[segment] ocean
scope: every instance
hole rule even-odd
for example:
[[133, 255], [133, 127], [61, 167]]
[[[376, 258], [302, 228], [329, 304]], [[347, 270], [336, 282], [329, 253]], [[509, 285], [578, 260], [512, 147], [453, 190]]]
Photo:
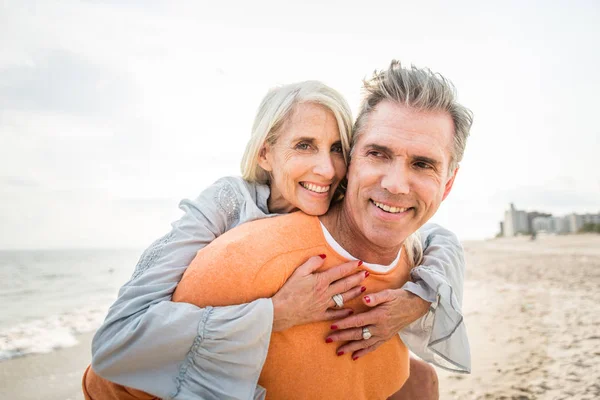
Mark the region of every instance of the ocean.
[[77, 344], [76, 336], [81, 333], [93, 331], [101, 324], [109, 307], [116, 298], [119, 289], [131, 276], [142, 250], [79, 249], [75, 250], [32, 250], [0, 251], [0, 361], [33, 353], [45, 353]]

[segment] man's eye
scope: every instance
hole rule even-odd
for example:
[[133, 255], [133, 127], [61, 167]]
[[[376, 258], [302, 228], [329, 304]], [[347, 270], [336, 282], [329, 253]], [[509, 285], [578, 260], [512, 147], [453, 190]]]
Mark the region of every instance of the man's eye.
[[372, 150], [367, 153], [367, 156], [378, 158], [379, 158], [383, 157], [383, 153], [380, 153], [382, 152]]
[[431, 165], [425, 162], [417, 162], [414, 164], [417, 168], [422, 169], [431, 169], [432, 167]]

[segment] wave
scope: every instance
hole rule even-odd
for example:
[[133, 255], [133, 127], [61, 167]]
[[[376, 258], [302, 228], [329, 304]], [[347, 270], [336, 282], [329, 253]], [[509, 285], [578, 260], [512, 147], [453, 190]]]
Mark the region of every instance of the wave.
[[107, 307], [95, 307], [34, 320], [25, 322], [0, 330], [0, 361], [35, 353], [48, 353], [58, 349], [78, 345], [77, 334], [93, 331], [99, 327], [107, 313]]

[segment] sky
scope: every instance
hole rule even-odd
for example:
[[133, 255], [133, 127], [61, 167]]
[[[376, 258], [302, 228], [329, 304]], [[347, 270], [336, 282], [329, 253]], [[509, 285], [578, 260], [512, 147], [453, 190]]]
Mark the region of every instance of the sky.
[[593, 1], [508, 1], [493, 5], [479, 1], [430, 2], [375, 1], [306, 1], [289, 4], [279, 1], [51, 1], [7, 0], [0, 5], [0, 248], [144, 247], [171, 229], [169, 224], [180, 217], [179, 199], [194, 197], [221, 176], [239, 174], [239, 164], [258, 104], [268, 89], [278, 84], [317, 78], [343, 93], [356, 113], [360, 100], [361, 80], [395, 59], [442, 73], [457, 86], [459, 101], [474, 111], [474, 123], [454, 189], [433, 219], [466, 240], [494, 237], [511, 201], [519, 209], [545, 211], [559, 215], [600, 211], [599, 123], [600, 63], [600, 3]]

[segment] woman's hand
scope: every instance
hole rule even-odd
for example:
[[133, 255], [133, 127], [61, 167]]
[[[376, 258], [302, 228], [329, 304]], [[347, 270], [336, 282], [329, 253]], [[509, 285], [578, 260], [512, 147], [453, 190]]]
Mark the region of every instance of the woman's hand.
[[[338, 355], [351, 354], [353, 359], [355, 360], [373, 351], [386, 341], [396, 335], [405, 327], [427, 313], [431, 304], [414, 294], [402, 289], [387, 289], [376, 293], [372, 293], [363, 297], [363, 303], [372, 309], [359, 314], [350, 316], [331, 325], [334, 332], [327, 337], [327, 342], [349, 341], [335, 351]], [[363, 339], [363, 327], [367, 327], [372, 337], [366, 340]]]
[[359, 265], [359, 261], [348, 262], [323, 272], [314, 272], [323, 265], [325, 255], [312, 257], [299, 267], [295, 271], [280, 290], [272, 298], [274, 310], [273, 332], [281, 331], [299, 325], [318, 321], [338, 319], [346, 317], [353, 313], [351, 309], [336, 309], [332, 297], [337, 294], [341, 294], [345, 302], [357, 297], [365, 290], [359, 285], [368, 274], [364, 271], [353, 273]]

